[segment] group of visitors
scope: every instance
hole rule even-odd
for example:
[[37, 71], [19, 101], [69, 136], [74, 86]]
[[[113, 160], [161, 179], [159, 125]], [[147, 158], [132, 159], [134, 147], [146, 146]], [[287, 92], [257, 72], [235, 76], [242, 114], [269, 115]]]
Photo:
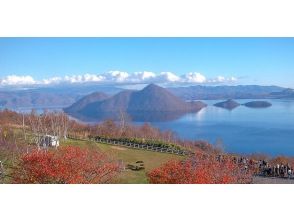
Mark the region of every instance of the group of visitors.
[[245, 169], [252, 168], [257, 175], [271, 177], [290, 178], [294, 178], [294, 174], [293, 169], [288, 163], [286, 164], [279, 163], [275, 164], [270, 164], [268, 161], [264, 160], [258, 160], [258, 161], [244, 157], [234, 157], [233, 161], [239, 164], [244, 165]]
[[289, 163], [285, 164], [281, 163], [269, 163], [268, 161], [264, 160], [256, 160], [242, 156], [238, 157], [236, 156], [230, 157], [222, 155], [218, 155], [216, 159], [220, 162], [222, 162], [227, 159], [230, 158], [234, 163], [238, 164], [244, 168], [246, 170], [253, 170], [256, 175], [271, 177], [287, 178], [292, 179], [290, 178], [294, 178], [294, 170]]
[[258, 162], [260, 163], [259, 164], [260, 174], [266, 176], [278, 177], [287, 178], [293, 178], [293, 168], [288, 164], [280, 164], [278, 163], [274, 165], [269, 164], [267, 161], [263, 160]]

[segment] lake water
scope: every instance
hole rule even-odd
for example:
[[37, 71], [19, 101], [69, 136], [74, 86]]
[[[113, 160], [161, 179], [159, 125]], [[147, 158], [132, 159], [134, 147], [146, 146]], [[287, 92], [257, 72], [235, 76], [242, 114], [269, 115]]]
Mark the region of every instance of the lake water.
[[[205, 100], [208, 106], [197, 113], [187, 114], [175, 120], [166, 122], [151, 122], [151, 124], [163, 130], [171, 130], [177, 133], [179, 137], [186, 139], [198, 139], [205, 140], [215, 144], [217, 140], [221, 140], [223, 144], [225, 151], [248, 154], [253, 153], [265, 153], [271, 155], [285, 155], [294, 156], [294, 100], [267, 100], [273, 104], [272, 107], [261, 109], [248, 108], [243, 106], [238, 107], [231, 111], [212, 106], [221, 100]], [[253, 100], [235, 100], [242, 104]]]
[[[213, 106], [212, 105], [222, 100], [203, 100], [208, 106], [197, 113], [169, 115], [165, 115], [164, 119], [159, 122], [154, 120], [162, 115], [152, 115], [150, 124], [164, 130], [173, 130], [179, 137], [184, 139], [199, 140], [199, 139], [208, 141], [213, 144], [218, 140], [222, 141], [225, 151], [230, 152], [249, 154], [252, 153], [263, 153], [271, 155], [283, 155], [294, 156], [294, 100], [274, 100], [266, 100], [273, 104], [270, 108], [257, 109], [240, 106], [231, 111]], [[235, 100], [241, 104], [254, 100]], [[53, 107], [48, 110], [54, 110], [61, 111], [61, 107]], [[32, 108], [23, 108], [18, 110], [29, 112]], [[41, 113], [45, 107], [39, 107], [35, 109]]]

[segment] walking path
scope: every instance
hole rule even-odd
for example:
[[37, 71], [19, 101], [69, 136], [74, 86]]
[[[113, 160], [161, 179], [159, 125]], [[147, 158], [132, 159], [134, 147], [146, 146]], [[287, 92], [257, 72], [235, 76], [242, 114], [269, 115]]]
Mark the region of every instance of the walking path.
[[271, 177], [264, 177], [257, 176], [253, 177], [253, 184], [294, 184], [294, 179], [281, 178]]

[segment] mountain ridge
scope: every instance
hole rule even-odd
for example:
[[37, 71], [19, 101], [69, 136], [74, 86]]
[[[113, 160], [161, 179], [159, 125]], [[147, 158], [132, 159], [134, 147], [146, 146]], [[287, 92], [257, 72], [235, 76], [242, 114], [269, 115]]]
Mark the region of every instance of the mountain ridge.
[[66, 112], [77, 112], [79, 111], [87, 105], [98, 101], [101, 101], [108, 98], [109, 96], [106, 94], [102, 92], [94, 92], [88, 95], [83, 97], [76, 102], [74, 103], [70, 106], [66, 108], [65, 109]]
[[[110, 95], [115, 95], [122, 91], [125, 91], [124, 87], [105, 85], [67, 85], [63, 86], [29, 89], [10, 89], [0, 88], [0, 108], [16, 108], [29, 107], [33, 108], [37, 106], [44, 108], [57, 106], [64, 107], [68, 107], [83, 97], [97, 91]], [[198, 85], [194, 86], [166, 88], [174, 95], [184, 100], [209, 100], [213, 99], [217, 100], [238, 99], [247, 99], [294, 98], [294, 93], [292, 89], [288, 89], [276, 86], [260, 86], [256, 85], [228, 86], [209, 86]]]
[[74, 113], [89, 117], [97, 117], [100, 115], [115, 113], [118, 113], [122, 111], [131, 115], [150, 114], [155, 112], [160, 113], [164, 112], [168, 112], [172, 113], [179, 112], [185, 113], [190, 112], [196, 112], [205, 107], [206, 107], [206, 104], [199, 102], [186, 102], [182, 100], [178, 97], [174, 95], [166, 89], [161, 87], [154, 84], [150, 84], [141, 90], [137, 91], [129, 90], [121, 92], [109, 98], [104, 100], [91, 103], [87, 105], [79, 111]]
[[270, 98], [272, 97], [271, 93], [280, 92], [284, 90], [285, 88], [277, 86], [269, 86], [249, 85], [227, 86], [209, 86], [195, 85], [197, 86], [182, 87], [168, 88], [170, 91], [179, 97], [186, 100], [214, 100], [221, 99], [219, 100], [230, 99], [259, 99]]
[[273, 98], [281, 98], [279, 99], [284, 98], [289, 99], [294, 98], [294, 89], [288, 88], [286, 89], [285, 89], [279, 92], [272, 92], [271, 95]]

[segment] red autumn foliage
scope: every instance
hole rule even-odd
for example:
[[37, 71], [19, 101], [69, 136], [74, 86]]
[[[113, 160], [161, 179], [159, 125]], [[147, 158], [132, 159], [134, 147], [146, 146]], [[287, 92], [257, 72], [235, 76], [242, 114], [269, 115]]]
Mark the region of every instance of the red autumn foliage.
[[12, 178], [14, 183], [42, 183], [46, 184], [53, 183], [83, 184], [96, 183], [108, 183], [119, 171], [118, 163], [114, 162], [106, 155], [99, 150], [67, 146], [69, 147], [64, 147], [57, 150], [43, 151], [35, 150], [22, 156], [17, 166], [12, 173]]
[[170, 161], [166, 163], [160, 167], [155, 169], [148, 173], [149, 182], [156, 184], [222, 184], [245, 183], [250, 183], [252, 180], [252, 173], [247, 169], [235, 163], [229, 158], [221, 160], [221, 162], [214, 157], [216, 156], [208, 155], [198, 154], [191, 157], [184, 161], [174, 160]]

